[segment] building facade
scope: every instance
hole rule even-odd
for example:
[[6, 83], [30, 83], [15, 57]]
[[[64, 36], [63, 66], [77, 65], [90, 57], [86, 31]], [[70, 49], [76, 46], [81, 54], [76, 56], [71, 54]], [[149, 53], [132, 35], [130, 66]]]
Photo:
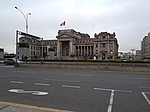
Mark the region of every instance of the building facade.
[[118, 43], [115, 33], [111, 34], [107, 32], [102, 32], [98, 34], [95, 34], [94, 38], [89, 38], [91, 37], [87, 34], [74, 31], [76, 30], [70, 29], [66, 29], [64, 30], [60, 30], [58, 31], [58, 35], [56, 36], [56, 40], [40, 40], [35, 38], [25, 37], [21, 37], [19, 40], [19, 45], [23, 45], [21, 46], [19, 46], [19, 58], [25, 56], [32, 59], [35, 58], [39, 58], [43, 56], [44, 58], [51, 59], [66, 59], [64, 60], [73, 59], [77, 59], [81, 60], [88, 59], [107, 60], [115, 60], [118, 55], [118, 47], [119, 47]]
[[28, 36], [24, 37], [22, 37], [19, 39], [19, 43], [18, 47], [19, 45], [18, 53], [19, 59], [23, 59], [28, 58], [29, 59], [33, 59], [37, 57], [39, 57], [37, 58], [41, 57], [41, 40], [39, 40], [38, 38], [30, 37], [26, 37]]
[[150, 33], [148, 33], [148, 36], [145, 36], [142, 41], [141, 44], [141, 51], [142, 59], [144, 59], [149, 58], [150, 60]]
[[4, 49], [0, 48], [0, 58], [4, 58]]

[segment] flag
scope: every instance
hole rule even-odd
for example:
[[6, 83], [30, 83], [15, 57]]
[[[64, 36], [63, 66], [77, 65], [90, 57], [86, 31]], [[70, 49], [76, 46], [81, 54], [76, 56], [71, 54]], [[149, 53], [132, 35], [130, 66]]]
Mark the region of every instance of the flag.
[[61, 26], [65, 26], [66, 22], [64, 20], [64, 22], [59, 25]]

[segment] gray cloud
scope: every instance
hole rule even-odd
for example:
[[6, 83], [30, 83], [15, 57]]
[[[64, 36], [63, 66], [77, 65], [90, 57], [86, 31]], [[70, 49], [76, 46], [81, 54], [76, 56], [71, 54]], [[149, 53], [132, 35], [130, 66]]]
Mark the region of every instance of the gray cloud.
[[[67, 25], [65, 26], [68, 28], [72, 28], [78, 31], [82, 32], [87, 33], [93, 37], [93, 24], [94, 26], [94, 32], [99, 33], [102, 31], [107, 31], [111, 33], [116, 32], [117, 37], [119, 42], [119, 51], [130, 51], [131, 48], [140, 49], [140, 41], [150, 30], [150, 22], [149, 24], [150, 16], [150, 6], [149, 8], [150, 0], [92, 0], [94, 1], [88, 0], [43, 0], [45, 1], [37, 0], [27, 0], [23, 1], [17, 0], [8, 0], [6, 1], [0, 1], [0, 10], [1, 16], [0, 29], [0, 47], [2, 47], [2, 44], [6, 45], [15, 46], [15, 33], [16, 29], [23, 31], [25, 31], [25, 21], [21, 13], [14, 8], [16, 6], [20, 8], [24, 13], [30, 12], [33, 14], [29, 18], [29, 33], [44, 37], [44, 39], [55, 39], [56, 36], [59, 29], [65, 29], [59, 26], [61, 22], [66, 21]], [[15, 50], [11, 47], [6, 47], [6, 51], [12, 52]]]

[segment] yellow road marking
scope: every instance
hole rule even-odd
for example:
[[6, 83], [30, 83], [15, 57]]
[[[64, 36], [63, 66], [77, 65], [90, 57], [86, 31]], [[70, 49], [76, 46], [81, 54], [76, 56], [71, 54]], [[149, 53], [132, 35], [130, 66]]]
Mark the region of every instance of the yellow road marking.
[[22, 104], [12, 103], [8, 102], [4, 102], [0, 101], [0, 104], [8, 105], [13, 106], [25, 108], [31, 109], [40, 110], [52, 112], [72, 112], [74, 111], [62, 110], [50, 108], [41, 107], [28, 105]]

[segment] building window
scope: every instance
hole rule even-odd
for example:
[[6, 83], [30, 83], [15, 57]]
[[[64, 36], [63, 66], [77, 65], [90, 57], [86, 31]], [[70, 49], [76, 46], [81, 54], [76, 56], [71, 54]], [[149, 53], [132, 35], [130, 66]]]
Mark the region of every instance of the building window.
[[96, 50], [96, 54], [98, 54], [98, 50]]
[[98, 44], [96, 44], [96, 48], [98, 48]]
[[103, 43], [102, 46], [105, 47], [105, 43]]
[[112, 45], [114, 44], [110, 43], [110, 47], [114, 46]]
[[102, 36], [102, 39], [105, 39], [105, 36]]

